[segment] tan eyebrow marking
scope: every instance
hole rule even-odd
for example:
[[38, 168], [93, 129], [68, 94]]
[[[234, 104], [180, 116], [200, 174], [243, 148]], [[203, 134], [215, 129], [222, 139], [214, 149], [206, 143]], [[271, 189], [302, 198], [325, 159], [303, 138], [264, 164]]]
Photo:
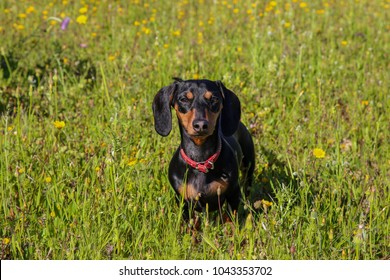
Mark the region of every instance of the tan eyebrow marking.
[[195, 97], [194, 96], [193, 93], [189, 91], [189, 92], [186, 93], [186, 97], [191, 100]]
[[204, 98], [209, 100], [210, 98], [211, 100], [212, 95], [213, 94], [209, 91], [208, 91], [204, 94]]

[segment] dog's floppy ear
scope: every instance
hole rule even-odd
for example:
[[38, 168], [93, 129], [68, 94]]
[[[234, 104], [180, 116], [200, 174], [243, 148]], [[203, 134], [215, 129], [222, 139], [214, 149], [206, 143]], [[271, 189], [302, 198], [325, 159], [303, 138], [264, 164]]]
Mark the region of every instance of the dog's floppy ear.
[[176, 83], [171, 84], [171, 85], [161, 88], [155, 96], [153, 102], [153, 112], [155, 124], [155, 129], [157, 133], [163, 136], [167, 136], [172, 129], [171, 101], [177, 85]]
[[238, 128], [239, 122], [240, 124], [241, 110], [240, 102], [235, 93], [225, 87], [221, 81], [216, 81], [216, 83], [219, 87], [223, 95], [223, 109], [222, 109], [220, 122], [222, 131], [225, 136], [231, 136]]

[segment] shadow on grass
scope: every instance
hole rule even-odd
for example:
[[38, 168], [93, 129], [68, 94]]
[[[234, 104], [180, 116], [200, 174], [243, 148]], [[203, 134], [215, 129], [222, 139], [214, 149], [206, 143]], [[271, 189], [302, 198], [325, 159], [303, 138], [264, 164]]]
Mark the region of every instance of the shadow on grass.
[[[291, 173], [288, 163], [281, 161], [273, 150], [267, 150], [265, 147], [261, 146], [260, 151], [264, 158], [267, 159], [267, 166], [257, 166], [257, 168], [262, 168], [255, 179], [250, 191], [249, 200], [251, 205], [255, 211], [262, 211], [266, 208], [271, 207], [273, 203], [278, 203], [278, 197], [281, 197], [280, 192], [288, 190], [291, 195], [298, 192], [300, 180]], [[294, 203], [298, 203], [299, 197], [297, 194], [294, 198]]]

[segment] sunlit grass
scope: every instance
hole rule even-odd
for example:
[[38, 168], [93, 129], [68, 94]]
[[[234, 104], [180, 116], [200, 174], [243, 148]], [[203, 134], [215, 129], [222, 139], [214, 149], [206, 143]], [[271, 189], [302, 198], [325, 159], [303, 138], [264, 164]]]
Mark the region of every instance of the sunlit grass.
[[[325, 259], [386, 259], [390, 258], [389, 185], [390, 171], [389, 130], [389, 78], [388, 63], [390, 25], [386, 22], [390, 6], [389, 1], [203, 1], [199, 0], [163, 1], [1, 1], [0, 6], [0, 143], [2, 150], [0, 157], [0, 259]], [[193, 233], [181, 219], [174, 195], [167, 178], [167, 168], [171, 157], [179, 142], [177, 125], [169, 137], [163, 138], [154, 132], [151, 103], [159, 88], [170, 83], [172, 77], [219, 79], [238, 95], [242, 105], [242, 119], [253, 135], [256, 147], [256, 179], [252, 192], [245, 203], [246, 215], [239, 221], [223, 225], [213, 213], [203, 213], [201, 230]]]

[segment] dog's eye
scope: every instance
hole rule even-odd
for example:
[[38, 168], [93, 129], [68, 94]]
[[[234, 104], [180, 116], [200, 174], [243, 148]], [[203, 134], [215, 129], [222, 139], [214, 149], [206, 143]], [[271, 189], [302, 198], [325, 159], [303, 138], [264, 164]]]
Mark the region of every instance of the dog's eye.
[[220, 101], [218, 97], [213, 96], [210, 100], [209, 103], [212, 107], [214, 107], [218, 106]]
[[191, 102], [188, 98], [183, 96], [184, 97], [180, 97], [178, 101], [183, 104], [189, 104]]
[[219, 98], [214, 96], [211, 98], [211, 103], [214, 105], [219, 103]]

